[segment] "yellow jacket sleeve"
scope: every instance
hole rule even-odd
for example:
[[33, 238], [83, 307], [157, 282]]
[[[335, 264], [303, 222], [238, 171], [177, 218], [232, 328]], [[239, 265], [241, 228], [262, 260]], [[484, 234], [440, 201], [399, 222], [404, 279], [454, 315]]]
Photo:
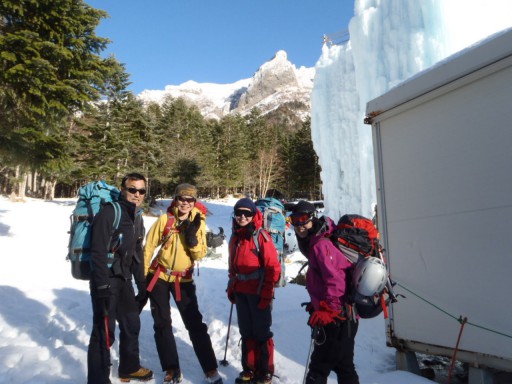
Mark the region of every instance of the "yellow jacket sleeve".
[[147, 235], [144, 250], [144, 274], [147, 275], [152, 259], [153, 259], [156, 248], [160, 246], [162, 241], [162, 235], [167, 224], [168, 218], [167, 214], [162, 214], [159, 218], [152, 226], [149, 231]]

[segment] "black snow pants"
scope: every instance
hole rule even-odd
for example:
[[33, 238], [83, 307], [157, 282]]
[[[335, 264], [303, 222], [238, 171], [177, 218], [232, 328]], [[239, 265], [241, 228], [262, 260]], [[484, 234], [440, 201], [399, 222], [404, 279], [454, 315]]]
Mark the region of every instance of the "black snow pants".
[[96, 300], [92, 297], [93, 319], [93, 326], [89, 343], [87, 356], [88, 378], [88, 384], [103, 384], [110, 383], [110, 351], [107, 345], [107, 335], [105, 331], [105, 320], [107, 319], [110, 345], [115, 341], [116, 320], [119, 325], [119, 365], [118, 372], [124, 374], [130, 374], [140, 369], [139, 350], [139, 342], [140, 322], [138, 304], [135, 299], [135, 295], [131, 280], [113, 277], [110, 281], [111, 295], [109, 301], [108, 315], [106, 319], [103, 312], [103, 308], [99, 308]]
[[354, 364], [354, 354], [355, 338], [358, 327], [358, 321], [344, 320], [319, 328], [314, 349], [312, 354], [308, 373], [306, 379], [306, 384], [326, 384], [329, 375], [331, 371], [336, 372], [338, 384], [359, 384], [359, 379]]
[[[180, 282], [181, 300], [176, 302], [176, 295], [174, 283], [166, 282], [159, 278], [149, 295], [150, 299], [151, 311], [154, 322], [154, 337], [161, 366], [163, 371], [180, 368], [179, 359], [176, 343], [172, 329], [172, 325], [170, 299], [171, 293], [176, 303], [176, 305], [189, 335], [195, 353], [204, 373], [217, 369], [217, 361], [213, 349], [207, 326], [203, 321], [202, 315], [199, 310], [196, 292], [196, 288], [193, 282]], [[148, 279], [153, 278], [150, 273]]]

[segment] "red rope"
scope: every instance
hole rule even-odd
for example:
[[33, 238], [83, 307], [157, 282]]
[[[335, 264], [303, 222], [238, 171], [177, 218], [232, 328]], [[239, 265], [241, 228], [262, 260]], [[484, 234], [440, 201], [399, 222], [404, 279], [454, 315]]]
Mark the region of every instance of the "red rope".
[[454, 350], [450, 366], [450, 368], [447, 380], [447, 384], [450, 384], [451, 378], [452, 375], [458, 349], [464, 327], [467, 321], [467, 317], [463, 317], [465, 318], [459, 318], [459, 321], [461, 324], [457, 341], [456, 346]]

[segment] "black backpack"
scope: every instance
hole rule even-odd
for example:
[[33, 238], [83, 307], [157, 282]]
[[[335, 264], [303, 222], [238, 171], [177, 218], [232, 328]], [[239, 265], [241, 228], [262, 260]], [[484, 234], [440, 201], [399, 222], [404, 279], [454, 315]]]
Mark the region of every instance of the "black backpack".
[[216, 248], [222, 246], [224, 241], [226, 237], [224, 233], [223, 227], [219, 227], [219, 232], [216, 234], [210, 231], [206, 232], [206, 237], [207, 247], [210, 248]]

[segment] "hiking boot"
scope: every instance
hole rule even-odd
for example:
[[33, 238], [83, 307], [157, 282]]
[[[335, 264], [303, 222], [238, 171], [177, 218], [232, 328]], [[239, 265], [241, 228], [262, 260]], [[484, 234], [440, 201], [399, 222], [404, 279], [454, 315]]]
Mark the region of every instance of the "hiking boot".
[[216, 384], [223, 384], [223, 381], [217, 370], [213, 370], [206, 373], [206, 377], [205, 379], [207, 383]]
[[131, 380], [138, 381], [143, 381], [141, 382], [147, 381], [153, 378], [153, 372], [150, 370], [146, 368], [142, 367], [140, 367], [137, 371], [130, 374], [123, 374], [119, 373], [119, 377], [121, 382], [130, 382]]
[[235, 384], [252, 384], [256, 383], [255, 381], [255, 377], [253, 371], [249, 370], [245, 370], [240, 373], [238, 378], [235, 379]]
[[167, 370], [163, 382], [163, 384], [174, 384], [182, 382], [183, 378], [180, 368], [175, 370]]
[[267, 373], [262, 375], [256, 380], [256, 384], [270, 384], [272, 383], [272, 379], [273, 375], [269, 373]]

